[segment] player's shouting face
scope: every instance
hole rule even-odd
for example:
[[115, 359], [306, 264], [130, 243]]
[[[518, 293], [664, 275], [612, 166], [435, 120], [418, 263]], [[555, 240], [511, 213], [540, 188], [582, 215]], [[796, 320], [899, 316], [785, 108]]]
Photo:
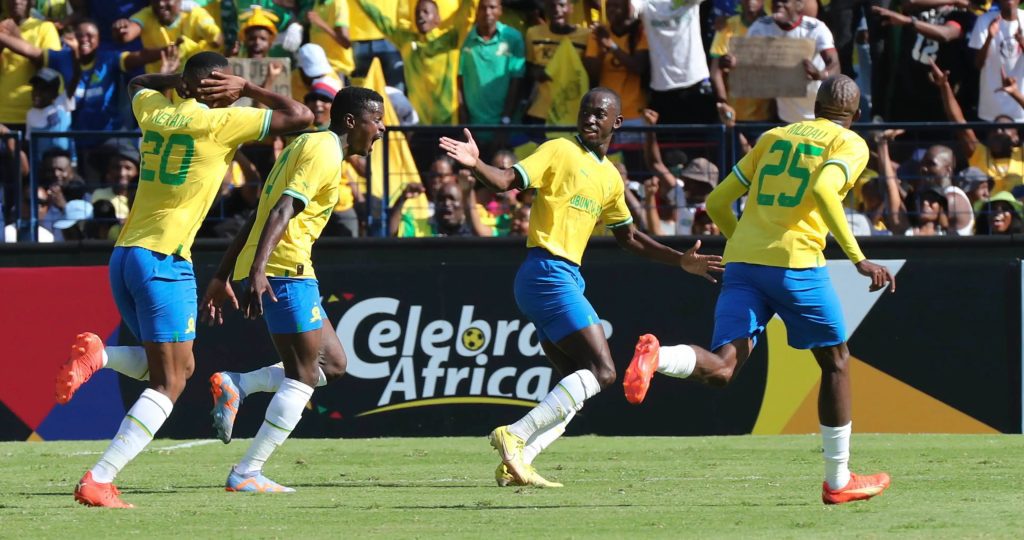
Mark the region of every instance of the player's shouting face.
[[587, 93], [581, 101], [577, 122], [577, 126], [581, 140], [592, 150], [608, 144], [614, 131], [622, 125], [623, 119], [620, 113], [620, 104], [618, 96], [611, 90], [598, 87]]
[[370, 151], [373, 143], [382, 138], [385, 131], [383, 120], [383, 104], [375, 101], [368, 101], [363, 111], [359, 114], [351, 117], [352, 126], [349, 135], [349, 148], [352, 153], [359, 155], [367, 155]]

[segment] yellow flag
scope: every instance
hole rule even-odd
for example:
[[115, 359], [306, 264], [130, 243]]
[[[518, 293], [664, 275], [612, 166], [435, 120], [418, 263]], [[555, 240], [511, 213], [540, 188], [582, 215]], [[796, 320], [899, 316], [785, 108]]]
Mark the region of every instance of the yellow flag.
[[551, 86], [552, 103], [547, 118], [547, 125], [575, 125], [579, 109], [579, 103], [583, 96], [589, 89], [589, 79], [585, 68], [576, 49], [568, 38], [563, 38], [545, 69], [546, 74], [552, 79]]
[[[395, 130], [387, 129], [388, 145], [389, 204], [394, 202], [408, 183], [421, 183], [420, 177], [407, 142], [405, 134]], [[372, 63], [364, 80], [362, 86], [374, 90], [384, 98], [384, 114], [383, 121], [386, 127], [398, 126], [400, 123], [393, 106], [385, 91], [385, 81], [379, 59], [375, 58]], [[370, 188], [365, 192], [379, 198], [383, 198], [384, 178], [384, 154], [383, 150], [384, 140], [374, 143], [370, 156], [370, 163], [372, 180]], [[361, 178], [359, 183], [365, 187], [366, 180]]]

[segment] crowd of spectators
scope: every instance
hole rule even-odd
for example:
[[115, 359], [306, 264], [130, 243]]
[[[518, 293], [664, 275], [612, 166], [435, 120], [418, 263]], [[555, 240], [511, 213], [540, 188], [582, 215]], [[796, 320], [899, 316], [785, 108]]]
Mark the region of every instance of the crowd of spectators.
[[[315, 112], [314, 129], [327, 129], [333, 96], [345, 85], [363, 84], [373, 60], [378, 60], [400, 125], [471, 126], [488, 160], [508, 168], [548, 136], [567, 67], [555, 65], [556, 52], [566, 39], [575, 53], [570, 70], [621, 95], [625, 128], [616, 136], [610, 156], [618, 164], [636, 223], [656, 235], [719, 234], [702, 207], [709, 192], [766, 128], [813, 117], [813, 97], [822, 79], [841, 72], [855, 78], [862, 90], [862, 132], [873, 150], [870, 164], [846, 200], [849, 221], [856, 235], [956, 235], [1020, 233], [1024, 219], [1024, 153], [1015, 123], [1024, 123], [1024, 96], [1016, 84], [1024, 74], [1024, 34], [1018, 0], [896, 0], [892, 3], [803, 0], [465, 0], [0, 0], [0, 136], [21, 131], [26, 141], [18, 148], [13, 138], [0, 138], [0, 200], [6, 241], [26, 241], [32, 234], [29, 217], [35, 207], [38, 242], [115, 238], [133, 200], [141, 162], [125, 82], [136, 73], [178, 71], [192, 54], [209, 49], [232, 57], [267, 60], [254, 83], [273, 88], [286, 80], [292, 96]], [[391, 198], [366, 183], [381, 176], [364, 159], [352, 158], [345, 163], [342, 195], [325, 235], [343, 236], [520, 236], [528, 233], [532, 192], [494, 194], [437, 151], [436, 132], [407, 135], [419, 177], [391, 176]], [[730, 50], [730, 38], [747, 36], [808, 39], [815, 53], [803, 63], [808, 87], [804, 97], [756, 99], [731, 96], [729, 76], [744, 65]], [[257, 205], [263, 180], [288, 140], [279, 138], [240, 148], [200, 236], [231, 237]], [[722, 152], [707, 136], [649, 128], [667, 124], [727, 125], [733, 152]], [[946, 122], [961, 124], [979, 120], [992, 124], [981, 128], [902, 130], [872, 129], [870, 122]], [[81, 136], [38, 135], [42, 131], [90, 132]], [[34, 194], [25, 180], [31, 168], [38, 183]]]

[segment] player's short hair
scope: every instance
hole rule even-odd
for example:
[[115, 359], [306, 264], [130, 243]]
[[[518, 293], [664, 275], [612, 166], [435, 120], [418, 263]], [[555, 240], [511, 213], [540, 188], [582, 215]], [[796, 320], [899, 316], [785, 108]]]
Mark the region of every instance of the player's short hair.
[[331, 116], [331, 124], [337, 126], [342, 125], [344, 116], [351, 113], [354, 116], [358, 116], [369, 109], [369, 103], [379, 103], [383, 108], [383, 97], [374, 90], [360, 87], [348, 86], [337, 92], [332, 103]]
[[598, 86], [588, 91], [582, 98], [581, 103], [586, 101], [589, 98], [593, 96], [610, 97], [616, 108], [617, 114], [621, 114], [621, 100], [619, 95], [612, 89], [605, 87]]
[[188, 59], [182, 73], [183, 78], [197, 84], [202, 80], [206, 78], [215, 70], [222, 70], [228, 67], [228, 61], [224, 56], [218, 53], [209, 51], [205, 51], [194, 55]]
[[859, 109], [860, 103], [860, 90], [855, 81], [846, 75], [839, 74], [826, 78], [818, 89], [815, 102], [818, 116], [835, 120], [853, 117]]

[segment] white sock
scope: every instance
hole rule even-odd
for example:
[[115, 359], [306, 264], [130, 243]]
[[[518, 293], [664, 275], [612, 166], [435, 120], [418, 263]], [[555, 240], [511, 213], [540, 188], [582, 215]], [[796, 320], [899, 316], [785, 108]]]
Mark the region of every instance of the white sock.
[[110, 483], [121, 470], [145, 448], [162, 425], [173, 409], [173, 404], [167, 396], [153, 389], [146, 389], [127, 414], [114, 438], [95, 466], [91, 470], [95, 481], [101, 483]]
[[696, 364], [696, 354], [693, 348], [688, 345], [678, 345], [674, 346], [660, 347], [657, 371], [668, 376], [679, 378], [686, 378], [692, 374]]
[[823, 443], [823, 452], [825, 468], [825, 479], [831, 489], [838, 489], [847, 485], [850, 479], [850, 472], [848, 467], [850, 438], [852, 430], [852, 421], [844, 426], [838, 427], [832, 427], [820, 425]]
[[[285, 373], [282, 361], [278, 363], [245, 373], [240, 373], [238, 377], [238, 385], [243, 393], [243, 397], [258, 392], [276, 392], [280, 387], [285, 378]], [[327, 385], [327, 380], [322, 368], [318, 368], [318, 379], [316, 387], [321, 387]]]
[[585, 401], [600, 392], [600, 385], [592, 372], [588, 370], [578, 370], [563, 378], [545, 397], [542, 401], [525, 416], [508, 428], [511, 433], [527, 441], [536, 433], [546, 429], [558, 423], [570, 415], [570, 411], [575, 412], [581, 409]]
[[139, 380], [149, 380], [149, 369], [148, 362], [144, 348], [139, 346], [106, 346], [103, 351], [103, 366], [134, 379]]
[[536, 432], [528, 441], [523, 453], [523, 459], [526, 464], [531, 464], [534, 460], [542, 451], [548, 447], [564, 433], [568, 424], [569, 424], [576, 414], [576, 410], [571, 410], [569, 414], [561, 421], [551, 426], [545, 430]]
[[296, 380], [285, 378], [267, 408], [265, 420], [242, 460], [235, 467], [235, 471], [242, 474], [258, 472], [276, 448], [284, 442], [301, 418], [302, 412], [315, 389]]

